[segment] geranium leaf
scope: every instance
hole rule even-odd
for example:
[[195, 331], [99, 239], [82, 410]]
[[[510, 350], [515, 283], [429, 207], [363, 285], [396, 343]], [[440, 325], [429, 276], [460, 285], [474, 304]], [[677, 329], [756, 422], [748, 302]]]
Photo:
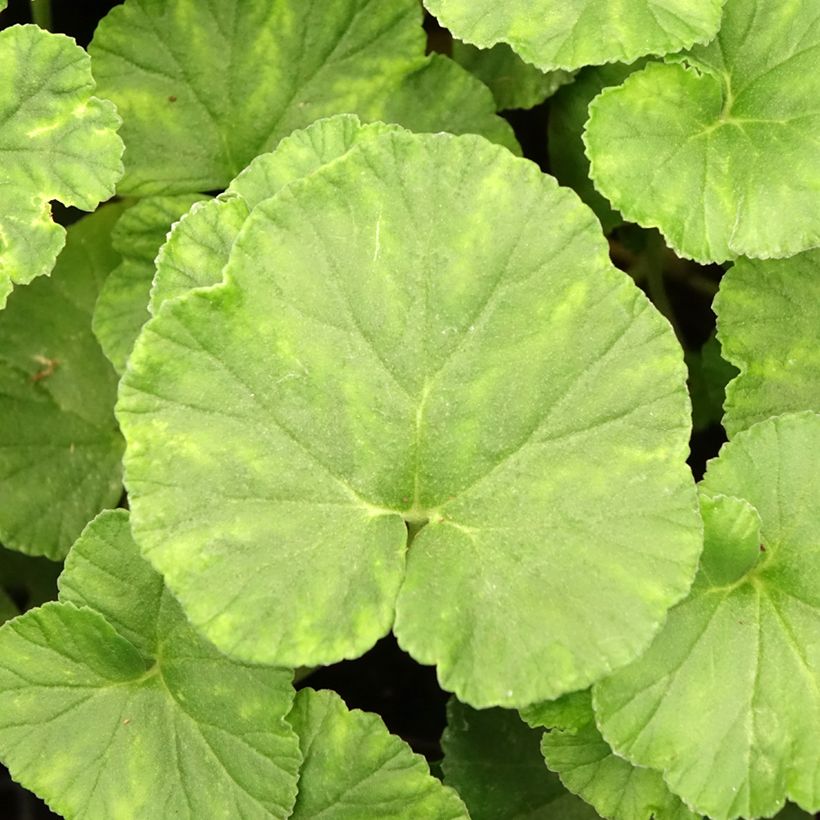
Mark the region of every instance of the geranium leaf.
[[[745, 816], [771, 816], [790, 798], [809, 811], [820, 809], [820, 758], [817, 754], [817, 738], [820, 734], [820, 594], [817, 583], [820, 572], [818, 487], [820, 476], [816, 454], [820, 449], [820, 416], [811, 413], [777, 416], [738, 434], [709, 465], [701, 487], [706, 535], [702, 565], [689, 598], [670, 612], [667, 623], [647, 653], [639, 660], [595, 686], [595, 707], [600, 728], [616, 752], [641, 765], [662, 769], [667, 784], [689, 804], [717, 820]], [[755, 556], [753, 538], [758, 514], [760, 538]]]
[[389, 820], [393, 818], [423, 818], [431, 820], [456, 820], [468, 818], [467, 811], [455, 793], [431, 776], [427, 763], [399, 738], [390, 734], [378, 715], [349, 709], [335, 692], [304, 689], [297, 694], [289, 720], [298, 735], [304, 759], [299, 778], [299, 794], [291, 817], [295, 820], [306, 820], [320, 816], [329, 820], [356, 820], [367, 817]]
[[724, 406], [726, 386], [738, 373], [738, 369], [723, 357], [721, 345], [713, 332], [699, 351], [686, 352], [686, 360], [689, 371], [688, 385], [693, 407], [693, 429], [698, 432], [714, 424], [721, 424], [724, 418]]
[[124, 171], [120, 160], [124, 147], [116, 132], [120, 122], [112, 104], [92, 96], [95, 87], [88, 55], [67, 36], [51, 34], [34, 25], [12, 26], [0, 32], [0, 76], [4, 77], [0, 97], [0, 297], [1, 309], [15, 284], [23, 284], [50, 272], [65, 241], [65, 230], [51, 221], [51, 199], [89, 211], [113, 195], [115, 184]]
[[562, 70], [546, 72], [526, 63], [506, 44], [500, 43], [489, 49], [481, 49], [455, 39], [452, 44], [452, 56], [454, 60], [481, 80], [492, 91], [498, 110], [519, 109], [528, 109], [541, 103], [561, 86], [573, 81], [573, 74]]
[[[281, 138], [323, 116], [354, 111], [371, 120], [396, 120], [414, 128], [428, 124], [431, 129], [475, 129], [516, 149], [511, 129], [495, 115], [492, 98], [484, 86], [446, 58], [424, 57], [425, 37], [416, 0], [351, 0], [319, 5], [292, 0], [232, 0], [204, 5], [194, 0], [129, 0], [102, 19], [90, 47], [101, 91], [115, 101], [124, 119], [122, 134], [127, 146], [126, 173], [119, 190], [142, 195], [221, 189], [257, 155], [271, 150]], [[432, 96], [414, 93], [416, 85], [437, 92]]]
[[112, 233], [113, 246], [123, 260], [110, 274], [103, 285], [94, 310], [92, 328], [104, 352], [119, 373], [123, 372], [132, 348], [142, 326], [149, 317], [147, 306], [155, 271], [154, 260], [172, 225], [202, 196], [186, 194], [177, 196], [153, 197], [138, 202], [126, 211], [119, 220]]
[[815, 71], [820, 51], [820, 10], [814, 0], [797, 0], [787, 3], [728, 0], [720, 32], [715, 42], [677, 56], [675, 64], [654, 64], [628, 78], [622, 86], [606, 90], [592, 104], [585, 138], [596, 188], [629, 220], [661, 230], [671, 247], [680, 255], [704, 262], [729, 260], [741, 255], [757, 258], [786, 257], [820, 244], [820, 182], [816, 160], [816, 135], [820, 126], [820, 72]]
[[456, 789], [469, 808], [472, 820], [592, 820], [597, 816], [590, 806], [567, 792], [555, 775], [547, 771], [539, 747], [540, 732], [528, 727], [514, 711], [497, 708], [477, 711], [452, 698], [447, 706], [447, 727], [442, 738], [442, 745], [445, 755], [442, 765], [446, 783]]
[[740, 369], [740, 375], [727, 385], [724, 424], [730, 435], [778, 413], [806, 410], [820, 411], [820, 251], [810, 251], [787, 260], [765, 261], [739, 260], [724, 276], [714, 305], [718, 318], [718, 333], [726, 358]]
[[426, 6], [457, 38], [486, 49], [500, 42], [509, 44], [524, 60], [546, 71], [557, 69], [572, 69], [618, 61], [629, 63], [642, 55], [668, 53], [709, 41], [715, 36], [720, 23], [723, 0], [567, 0], [559, 4], [548, 0], [509, 0], [499, 3], [488, 0], [425, 0]]
[[[297, 666], [327, 663], [363, 653], [392, 626], [404, 648], [421, 663], [438, 664], [441, 683], [475, 705], [524, 705], [580, 687], [643, 651], [672, 603], [686, 595], [701, 546], [700, 523], [686, 457], [690, 417], [681, 352], [667, 324], [625, 275], [613, 268], [593, 214], [531, 164], [477, 137], [423, 136], [397, 131], [358, 144], [350, 153], [256, 207], [236, 240], [222, 285], [167, 301], [143, 330], [123, 381], [118, 415], [128, 438], [127, 479], [137, 540], [200, 628], [222, 649], [248, 660]], [[521, 239], [536, 224], [538, 241]], [[271, 583], [289, 594], [270, 596]]]
[[67, 817], [97, 819], [159, 816], [187, 818], [286, 817], [293, 805], [300, 756], [297, 740], [285, 719], [293, 700], [290, 671], [250, 667], [226, 659], [194, 634], [159, 578], [141, 557], [131, 537], [126, 511], [101, 513], [70, 552], [61, 581], [60, 603], [49, 603], [5, 624], [0, 631], [0, 756], [15, 778]]
[[85, 525], [102, 509], [116, 504], [122, 492], [121, 473], [122, 440], [113, 413], [118, 379], [91, 332], [91, 313], [103, 280], [120, 259], [110, 244], [110, 231], [122, 212], [121, 205], [108, 205], [69, 228], [66, 246], [58, 258], [53, 274], [14, 291], [0, 317], [0, 466], [3, 493], [0, 497], [0, 541], [10, 548], [55, 559], [62, 558]]
[[[562, 699], [564, 706], [570, 709], [569, 715], [553, 714], [546, 726], [552, 730], [542, 735], [541, 750], [549, 768], [558, 774], [565, 787], [591, 804], [601, 817], [614, 820], [695, 820], [699, 816], [687, 808], [666, 786], [660, 772], [645, 768], [638, 768], [614, 754], [596, 727], [590, 694], [588, 690], [570, 700]], [[579, 708], [583, 708], [583, 721], [578, 718]]]

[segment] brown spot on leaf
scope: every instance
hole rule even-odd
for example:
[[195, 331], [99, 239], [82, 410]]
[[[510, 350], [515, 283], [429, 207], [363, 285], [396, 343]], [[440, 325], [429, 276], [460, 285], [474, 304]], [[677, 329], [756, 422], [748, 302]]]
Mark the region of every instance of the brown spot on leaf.
[[56, 368], [59, 364], [58, 360], [49, 358], [41, 355], [36, 355], [32, 358], [41, 366], [40, 370], [31, 376], [31, 383], [37, 383], [49, 377], [54, 373]]
[[168, 101], [172, 103], [176, 102], [177, 100], [177, 96], [173, 95], [171, 95], [168, 97]]

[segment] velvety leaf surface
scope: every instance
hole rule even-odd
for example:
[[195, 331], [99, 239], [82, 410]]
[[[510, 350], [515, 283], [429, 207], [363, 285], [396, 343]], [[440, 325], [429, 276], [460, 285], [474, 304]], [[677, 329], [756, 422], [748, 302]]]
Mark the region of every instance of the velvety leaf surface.
[[[643, 651], [670, 605], [686, 594], [702, 543], [693, 487], [685, 466], [690, 415], [680, 350], [667, 324], [625, 275], [613, 268], [594, 216], [535, 167], [476, 137], [422, 136], [397, 131], [359, 144], [351, 153], [257, 207], [240, 233], [226, 271], [226, 284], [166, 302], [139, 339], [121, 389], [119, 416], [128, 438], [127, 473], [137, 539], [197, 625], [219, 646], [238, 657], [294, 666], [327, 663], [362, 654], [394, 624], [401, 645], [422, 663], [437, 664], [441, 683], [475, 705], [526, 704], [582, 686]], [[427, 521], [407, 553], [407, 523], [416, 529]]]
[[52, 808], [67, 817], [106, 820], [113, 818], [286, 818], [294, 801], [300, 756], [297, 739], [285, 719], [293, 699], [290, 671], [248, 666], [227, 660], [194, 634], [159, 578], [141, 557], [131, 537], [126, 511], [103, 512], [88, 528], [71, 551], [61, 581], [60, 603], [50, 603], [5, 624], [0, 630], [0, 755], [15, 779], [47, 801]]
[[817, 163], [817, 135], [820, 130], [820, 6], [813, 0], [727, 0], [723, 23], [715, 42], [678, 56], [674, 65], [650, 65], [617, 88], [608, 89], [594, 101], [585, 138], [596, 188], [630, 221], [660, 229], [677, 254], [700, 261], [722, 261], [742, 255], [757, 258], [787, 257], [820, 244], [820, 174]]
[[67, 242], [51, 277], [39, 279], [13, 293], [0, 316], [0, 478], [0, 541], [9, 548], [54, 559], [62, 558], [83, 528], [103, 508], [116, 505], [122, 492], [121, 467], [123, 444], [113, 412], [117, 386], [116, 376], [91, 331], [91, 314], [103, 280], [120, 259], [110, 244], [110, 231], [122, 212], [121, 205], [108, 205], [69, 228]]
[[51, 221], [51, 199], [89, 211], [113, 195], [115, 184], [124, 171], [120, 160], [124, 147], [116, 132], [120, 122], [112, 104], [92, 96], [95, 87], [88, 55], [68, 37], [49, 33], [34, 25], [12, 26], [0, 32], [0, 149], [0, 309], [4, 304], [14, 284], [24, 284], [50, 271], [65, 241], [65, 230]]
[[[615, 755], [598, 730], [595, 722], [590, 694], [588, 690], [571, 699], [561, 699], [570, 712], [565, 716], [555, 713], [546, 725], [551, 731], [544, 733], [541, 742], [541, 750], [549, 768], [558, 774], [562, 783], [573, 793], [581, 797], [594, 807], [601, 817], [612, 820], [696, 820], [699, 816], [688, 809], [665, 785], [661, 773], [652, 769], [640, 768]], [[583, 709], [584, 717], [582, 721], [577, 720], [579, 707]]]
[[629, 63], [643, 55], [668, 53], [711, 40], [718, 30], [724, 0], [567, 0], [557, 3], [552, 0], [507, 0], [501, 3], [490, 0], [425, 0], [426, 7], [459, 39], [486, 49], [500, 42], [507, 43], [526, 61], [544, 70], [571, 69], [619, 61]]
[[574, 75], [565, 71], [544, 72], [534, 66], [524, 62], [507, 44], [500, 43], [489, 49], [481, 49], [455, 39], [452, 44], [452, 58], [482, 81], [492, 91], [498, 110], [519, 109], [528, 109], [542, 102], [561, 86], [572, 81]]
[[447, 727], [441, 740], [445, 756], [442, 765], [446, 783], [456, 789], [469, 808], [471, 820], [594, 820], [597, 816], [590, 806], [567, 792], [556, 777], [545, 769], [539, 746], [540, 732], [528, 727], [514, 711], [497, 708], [477, 711], [452, 698], [447, 707]]
[[427, 763], [399, 738], [390, 734], [379, 716], [357, 710], [348, 710], [341, 698], [332, 691], [317, 691], [307, 688], [298, 693], [288, 720], [298, 735], [304, 761], [299, 776], [299, 792], [292, 816], [296, 820], [320, 817], [330, 820], [359, 820], [363, 818], [395, 819], [456, 820], [470, 816], [454, 791], [430, 775]]
[[742, 371], [727, 387], [725, 426], [730, 436], [770, 416], [785, 412], [805, 410], [820, 411], [820, 251], [810, 251], [787, 260], [767, 261], [739, 260], [723, 277], [715, 305], [718, 316], [718, 333], [726, 358]]
[[137, 203], [127, 210], [119, 220], [112, 233], [113, 246], [123, 259], [105, 281], [94, 309], [92, 328], [104, 352], [119, 373], [123, 372], [132, 348], [142, 326], [149, 317], [147, 306], [155, 269], [154, 261], [172, 226], [202, 196], [187, 195], [152, 197]]
[[[662, 769], [668, 785], [688, 803], [713, 818], [771, 816], [788, 797], [810, 812], [820, 808], [820, 762], [817, 741], [820, 731], [820, 555], [818, 547], [820, 470], [816, 455], [820, 450], [820, 416], [810, 413], [777, 416], [738, 434], [709, 465], [701, 486], [706, 534], [702, 566], [688, 599], [671, 611], [666, 624], [646, 655], [595, 686], [595, 709], [601, 731], [616, 752], [641, 765]], [[756, 555], [753, 535], [759, 526]]]
[[354, 111], [371, 120], [394, 120], [418, 130], [474, 130], [516, 149], [511, 128], [494, 114], [493, 99], [484, 86], [446, 58], [424, 57], [425, 39], [417, 0], [341, 0], [331, 3], [297, 0], [208, 0], [130, 0], [110, 12], [99, 25], [90, 48], [100, 89], [115, 101], [124, 120], [122, 134], [127, 146], [126, 173], [119, 190], [140, 195], [221, 189], [257, 155], [271, 150], [281, 138], [321, 117]]
[[[693, 429], [697, 431], [723, 422], [726, 386], [738, 373], [738, 369], [723, 357], [721, 345], [716, 335], [712, 333], [699, 351], [686, 352], [686, 360], [689, 371], [688, 385], [693, 407]], [[727, 278], [724, 274], [722, 282]]]

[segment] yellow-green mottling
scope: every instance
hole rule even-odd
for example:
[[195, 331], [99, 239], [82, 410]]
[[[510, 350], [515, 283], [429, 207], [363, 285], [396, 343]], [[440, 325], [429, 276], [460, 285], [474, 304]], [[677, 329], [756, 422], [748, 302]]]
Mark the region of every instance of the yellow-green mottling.
[[0, 755], [16, 780], [42, 797], [53, 809], [71, 820], [130, 820], [224, 818], [287, 818], [295, 799], [300, 755], [297, 738], [285, 719], [294, 701], [290, 671], [248, 666], [224, 658], [193, 632], [159, 577], [141, 557], [131, 537], [126, 511], [102, 512], [73, 547], [60, 580], [60, 599], [8, 622], [0, 630]]
[[820, 245], [820, 175], [817, 163], [817, 136], [820, 130], [820, 5], [814, 0], [728, 0], [721, 29], [713, 43], [676, 56], [673, 64], [654, 64], [631, 76], [621, 87], [607, 89], [592, 104], [585, 139], [595, 186], [628, 220], [660, 229], [670, 246], [680, 255], [702, 262], [731, 260], [741, 255], [756, 258], [783, 258]]
[[122, 205], [107, 205], [68, 228], [67, 242], [51, 275], [14, 290], [0, 316], [0, 429], [0, 542], [11, 549], [61, 560], [84, 527], [101, 509], [116, 505], [122, 493], [121, 460], [124, 445], [113, 414], [118, 379], [91, 331], [92, 310], [106, 276], [120, 261], [110, 242], [111, 229], [122, 212]]
[[773, 415], [803, 410], [820, 411], [820, 251], [810, 251], [785, 260], [756, 261], [741, 259], [724, 275], [715, 304], [718, 321], [718, 335], [726, 358], [740, 369], [740, 374], [727, 385], [724, 424], [730, 436]]
[[317, 691], [307, 688], [298, 692], [289, 720], [298, 735], [304, 759], [299, 778], [299, 792], [292, 816], [292, 820], [310, 820], [319, 816], [327, 820], [361, 820], [365, 818], [384, 820], [469, 820], [467, 810], [456, 793], [431, 775], [426, 761], [399, 738], [390, 734], [379, 716], [358, 710], [349, 710], [338, 695], [330, 691]]
[[506, 0], [502, 3], [492, 0], [425, 0], [426, 7], [459, 39], [487, 49], [498, 43], [506, 43], [526, 61], [546, 71], [558, 69], [574, 70], [585, 66], [616, 62], [629, 63], [644, 55], [669, 53], [710, 41], [718, 31], [724, 0], [562, 0]]
[[440, 55], [424, 56], [425, 40], [418, 0], [336, 0], [332, 3], [301, 0], [128, 0], [101, 20], [90, 47], [96, 77], [103, 92], [116, 102], [124, 121], [122, 132], [126, 145], [126, 171], [119, 192], [142, 195], [221, 190], [257, 155], [271, 150], [280, 139], [320, 118], [352, 111], [369, 120], [394, 121], [416, 130], [475, 131], [519, 151], [510, 126], [496, 115], [491, 93], [470, 74]]
[[701, 488], [706, 534], [702, 566], [687, 600], [672, 610], [662, 631], [644, 656], [594, 687], [594, 704], [599, 728], [616, 753], [637, 764], [661, 770], [667, 785], [689, 805], [716, 820], [774, 815], [789, 798], [811, 813], [820, 809], [820, 758], [816, 739], [820, 736], [820, 555], [817, 542], [820, 531], [820, 416], [813, 413], [786, 414], [764, 421], [737, 435], [708, 466]]
[[[587, 685], [645, 649], [671, 605], [685, 596], [696, 568], [702, 535], [694, 488], [687, 465], [689, 409], [681, 351], [670, 329], [632, 282], [609, 263], [607, 245], [591, 212], [535, 166], [478, 137], [426, 136], [397, 131], [357, 144], [350, 152], [256, 207], [233, 245], [223, 284], [166, 301], [139, 338], [121, 387], [118, 415], [128, 440], [126, 472], [136, 538], [196, 625], [225, 652], [247, 660], [293, 666], [322, 664], [360, 655], [394, 626], [400, 644], [422, 663], [437, 665], [441, 684], [474, 706], [521, 706]], [[417, 533], [408, 552], [406, 523]]]
[[124, 147], [116, 132], [120, 122], [112, 104], [92, 96], [95, 87], [89, 56], [68, 37], [52, 34], [32, 25], [10, 27], [0, 32], [0, 149], [0, 309], [16, 284], [24, 284], [51, 271], [65, 240], [65, 230], [51, 220], [50, 201], [54, 200], [89, 211], [114, 194], [114, 186], [124, 171], [120, 160]]

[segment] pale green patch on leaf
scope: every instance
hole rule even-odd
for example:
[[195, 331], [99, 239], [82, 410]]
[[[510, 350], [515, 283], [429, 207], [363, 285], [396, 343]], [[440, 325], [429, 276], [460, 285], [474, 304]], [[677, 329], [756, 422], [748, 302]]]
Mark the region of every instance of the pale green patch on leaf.
[[559, 87], [573, 81], [573, 74], [562, 70], [546, 72], [526, 63], [506, 44], [500, 43], [489, 49], [481, 49], [455, 39], [452, 44], [452, 58], [482, 81], [492, 91], [498, 110], [527, 109], [537, 105], [556, 92]]
[[[541, 750], [550, 770], [558, 774], [563, 785], [592, 805], [601, 817], [612, 820], [695, 820], [699, 817], [685, 806], [666, 786], [660, 772], [650, 769], [637, 767], [615, 755], [598, 730], [594, 718], [590, 693], [586, 690], [554, 703], [553, 713], [544, 725], [552, 730], [542, 735]], [[561, 706], [567, 711], [561, 715]]]
[[817, 743], [820, 732], [820, 554], [818, 547], [820, 468], [820, 415], [806, 413], [777, 416], [738, 434], [709, 465], [701, 485], [706, 533], [702, 564], [689, 598], [671, 611], [666, 624], [644, 657], [595, 686], [595, 710], [602, 733], [617, 753], [638, 764], [662, 770], [669, 787], [691, 806], [716, 819], [773, 815], [788, 797], [810, 812], [820, 808], [820, 760]]
[[74, 545], [60, 580], [60, 603], [50, 603], [5, 624], [0, 630], [0, 756], [15, 778], [66, 817], [91, 820], [125, 817], [224, 818], [270, 818], [287, 816], [293, 804], [300, 757], [298, 741], [285, 719], [294, 699], [290, 671], [248, 666], [226, 659], [193, 632], [157, 574], [145, 563], [132, 539], [126, 511], [101, 513]]
[[452, 698], [447, 706], [447, 727], [442, 738], [444, 782], [456, 789], [469, 808], [471, 820], [594, 820], [597, 816], [590, 806], [567, 792], [555, 775], [547, 771], [539, 747], [540, 732], [528, 727], [514, 711], [497, 708], [477, 711]]
[[0, 316], [0, 480], [3, 490], [0, 499], [0, 542], [15, 550], [60, 560], [85, 526], [101, 509], [116, 505], [122, 492], [121, 471], [122, 441], [113, 412], [118, 380], [91, 331], [92, 312], [101, 285], [119, 259], [110, 242], [111, 229], [123, 210], [121, 205], [108, 205], [69, 228], [66, 243], [52, 275], [15, 290]]
[[762, 3], [751, 0], [728, 0], [720, 32], [715, 42], [677, 56], [675, 64], [652, 65], [628, 78], [622, 86], [606, 90], [593, 102], [585, 138], [596, 188], [629, 220], [661, 230], [671, 247], [680, 255], [700, 261], [723, 261], [742, 255], [757, 258], [786, 257], [820, 245], [820, 175], [817, 164], [817, 135], [820, 129], [820, 6], [813, 0]]
[[320, 118], [342, 112], [355, 112], [369, 120], [395, 121], [417, 130], [476, 131], [517, 150], [511, 128], [496, 116], [492, 96], [483, 85], [444, 57], [424, 56], [425, 39], [417, 0], [342, 0], [329, 4], [304, 3], [299, 0], [230, 0], [205, 4], [191, 0], [128, 0], [101, 21], [90, 48], [100, 88], [116, 102], [124, 121], [122, 132], [127, 148], [126, 173], [119, 190], [139, 195], [221, 189], [257, 155], [271, 150], [282, 138]]
[[297, 694], [289, 720], [298, 735], [304, 760], [299, 777], [299, 794], [291, 817], [295, 820], [307, 820], [321, 816], [327, 820], [359, 820], [364, 817], [382, 820], [466, 820], [469, 815], [456, 793], [431, 776], [427, 763], [399, 738], [390, 734], [379, 716], [357, 710], [349, 710], [339, 696], [329, 691], [316, 691], [307, 688]]
[[688, 385], [693, 407], [693, 430], [698, 431], [723, 421], [723, 409], [727, 384], [738, 374], [738, 369], [723, 357], [721, 345], [717, 337], [713, 332], [699, 351], [686, 352], [686, 360], [689, 371]]
[[[688, 468], [689, 407], [681, 351], [667, 324], [626, 276], [611, 266], [605, 242], [591, 212], [532, 165], [477, 137], [423, 136], [397, 131], [369, 141], [255, 208], [234, 245], [224, 284], [167, 301], [143, 330], [123, 381], [118, 414], [128, 439], [127, 478], [136, 537], [197, 626], [225, 651], [243, 659], [293, 666], [328, 663], [362, 654], [394, 625], [400, 644], [421, 663], [436, 664], [442, 685], [474, 705], [524, 705], [584, 686], [644, 650], [671, 605], [688, 591], [701, 546], [700, 519]], [[271, 597], [271, 584], [289, 594]], [[409, 553], [407, 525], [415, 535]]]
[[115, 183], [121, 177], [123, 144], [116, 132], [120, 121], [111, 103], [92, 96], [95, 86], [87, 53], [66, 36], [47, 33], [35, 25], [15, 26], [0, 31], [0, 75], [3, 79], [0, 89], [0, 309], [4, 306], [14, 284], [25, 284], [51, 271], [65, 240], [65, 230], [51, 220], [50, 200], [90, 211], [113, 195]]
[[483, 48], [506, 42], [526, 61], [546, 71], [557, 69], [574, 70], [585, 66], [616, 62], [630, 63], [644, 55], [669, 53], [710, 41], [719, 29], [723, 0], [562, 0], [506, 0], [502, 3], [492, 0], [425, 0], [426, 7], [459, 39]]
[[154, 261], [172, 226], [201, 196], [187, 195], [154, 197], [138, 202], [126, 211], [119, 220], [112, 233], [113, 246], [123, 259], [105, 281], [94, 309], [92, 328], [104, 352], [120, 375], [124, 371], [130, 352], [142, 326], [149, 317], [147, 305], [155, 271]]
[[768, 417], [782, 413], [805, 410], [820, 411], [820, 251], [810, 251], [787, 260], [765, 261], [739, 260], [724, 276], [714, 305], [718, 318], [718, 333], [726, 358], [742, 371], [727, 387], [724, 424], [730, 436]]

